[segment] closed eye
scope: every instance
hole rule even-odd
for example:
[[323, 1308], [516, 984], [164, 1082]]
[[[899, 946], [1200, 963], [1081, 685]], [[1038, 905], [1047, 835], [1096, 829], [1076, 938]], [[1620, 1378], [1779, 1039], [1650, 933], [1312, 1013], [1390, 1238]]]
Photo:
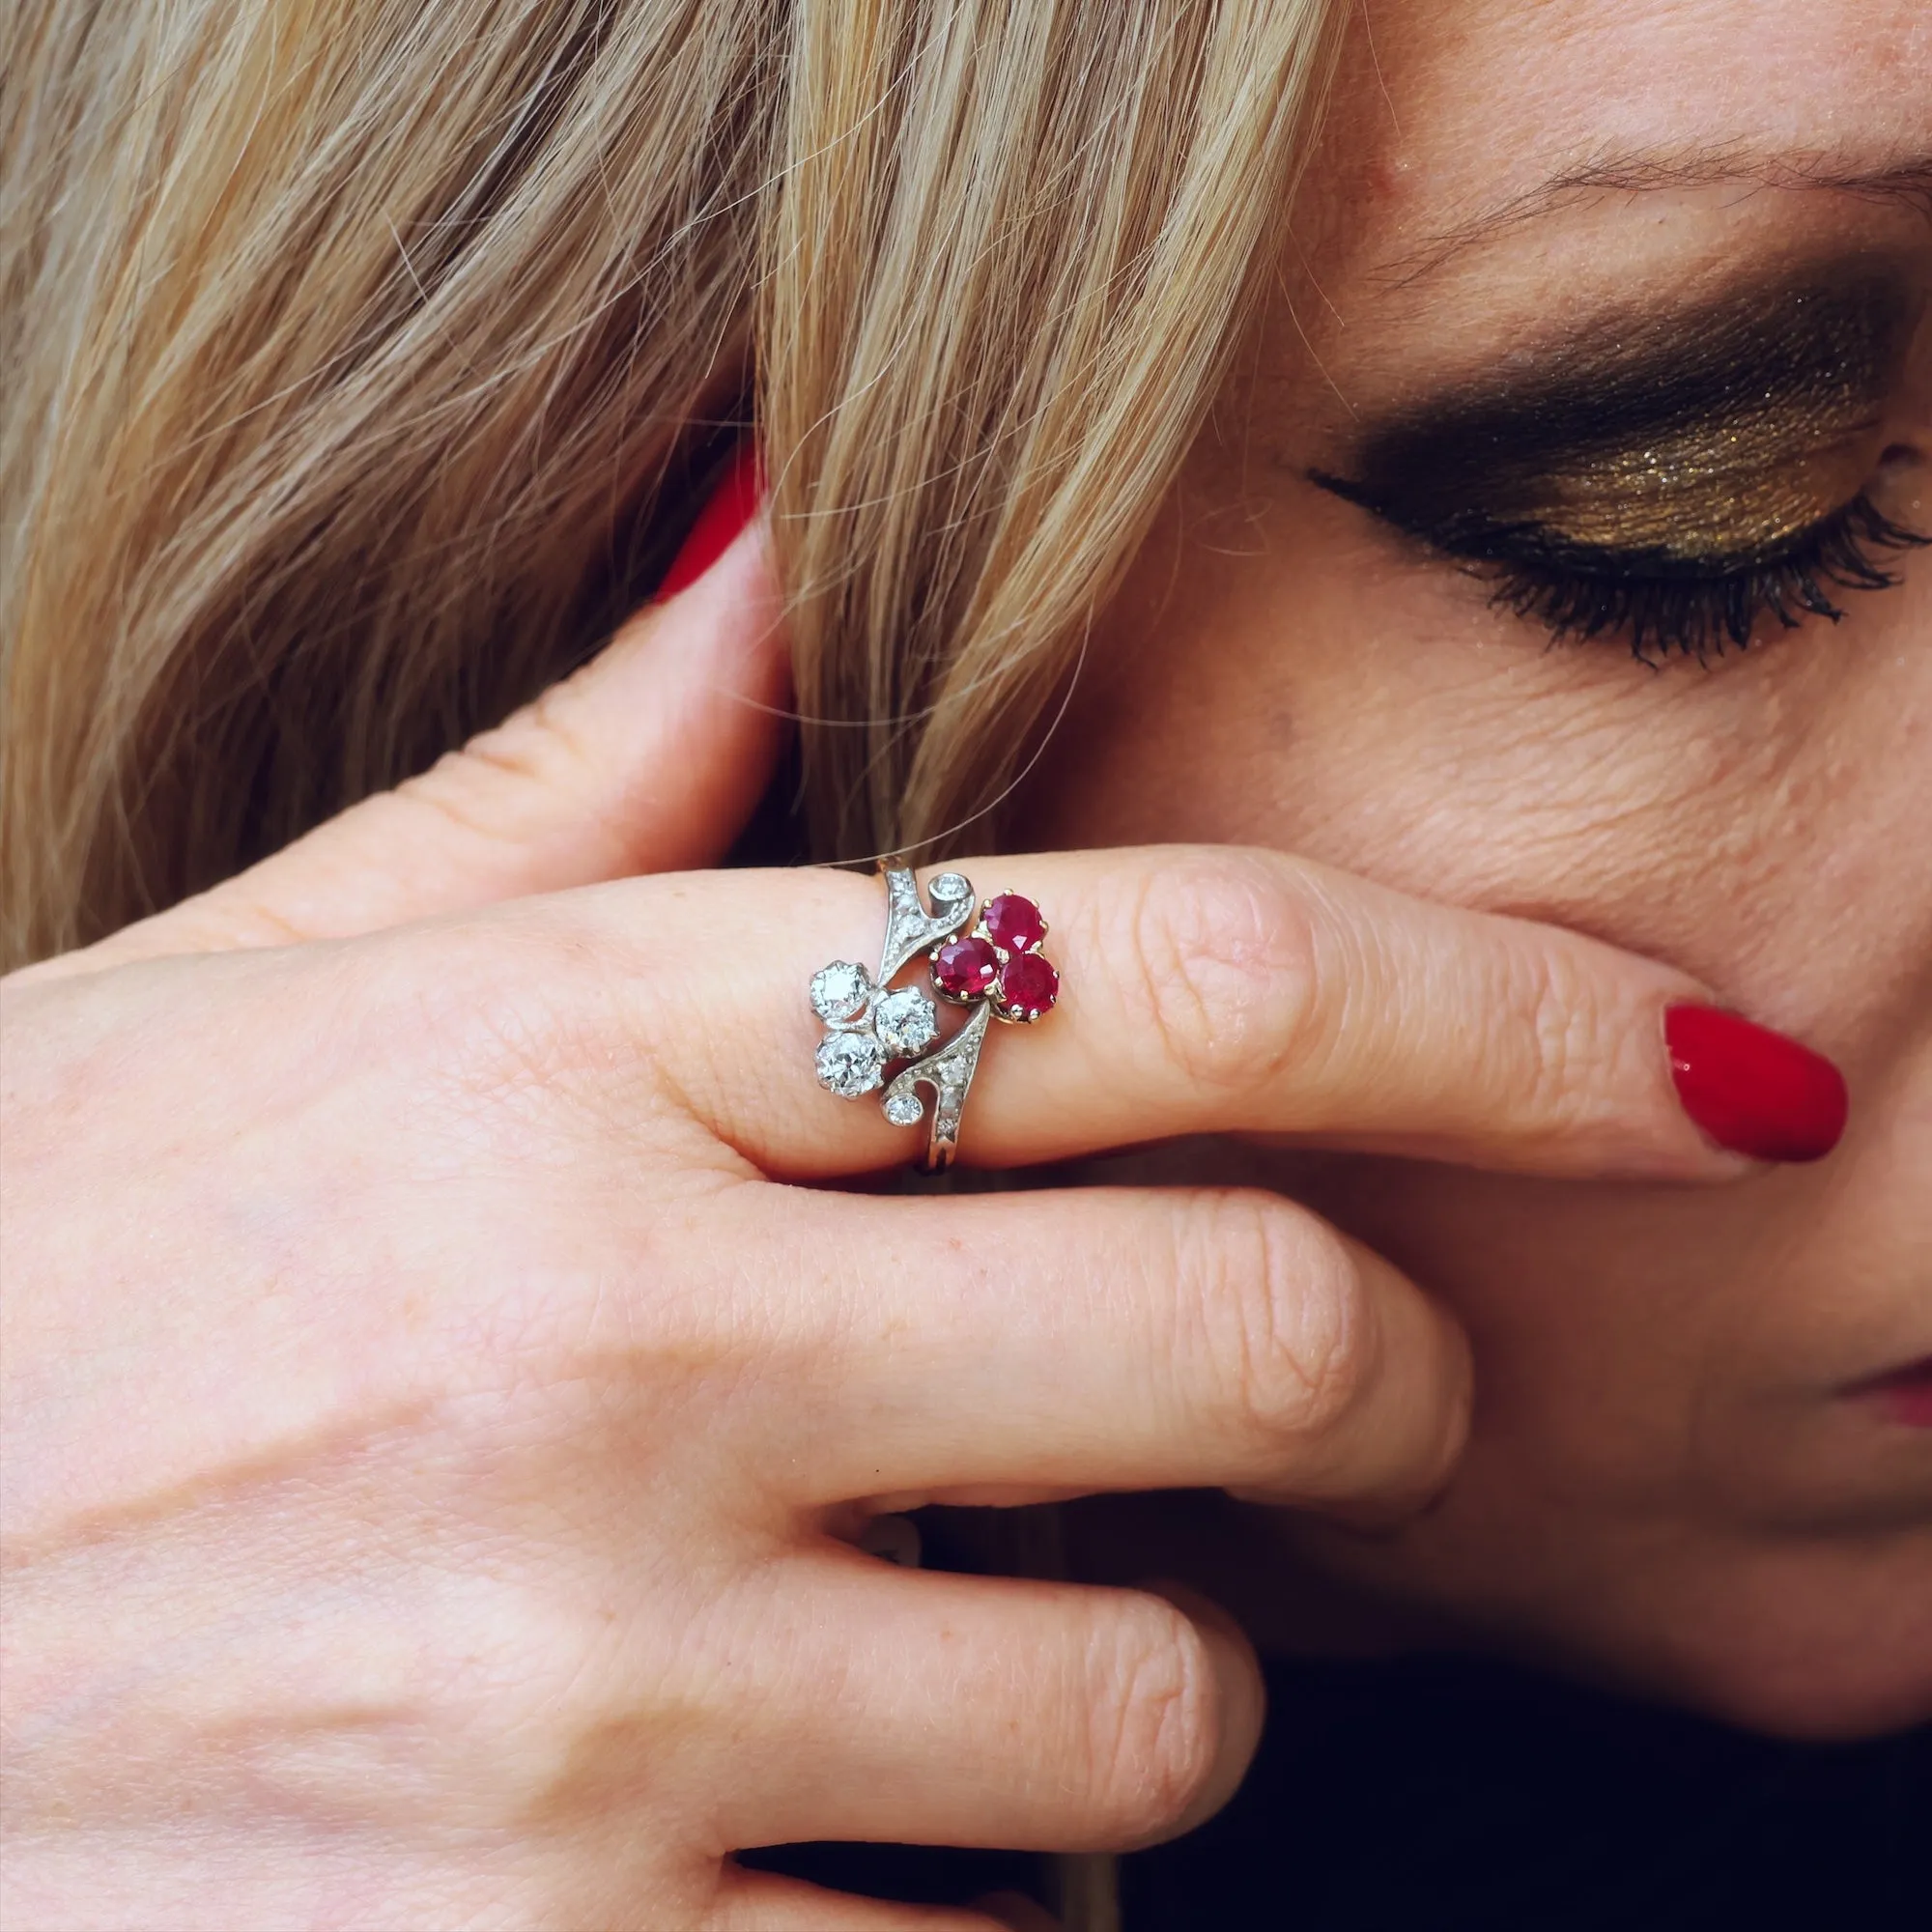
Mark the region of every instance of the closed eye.
[[[1432, 529], [1398, 524], [1440, 554], [1461, 561], [1492, 585], [1492, 604], [1542, 625], [1555, 640], [1621, 639], [1642, 663], [1679, 655], [1703, 661], [1729, 648], [1745, 648], [1767, 619], [1789, 631], [1812, 615], [1835, 622], [1844, 614], [1839, 593], [1893, 587], [1901, 579], [1887, 559], [1929, 541], [1886, 517], [1863, 491], [1841, 507], [1780, 542], [1732, 557], [1698, 558], [1655, 547], [1620, 548], [1582, 542], [1533, 521], [1496, 519], [1476, 508], [1459, 511]], [[1363, 487], [1319, 470], [1309, 480], [1383, 517], [1388, 515]]]

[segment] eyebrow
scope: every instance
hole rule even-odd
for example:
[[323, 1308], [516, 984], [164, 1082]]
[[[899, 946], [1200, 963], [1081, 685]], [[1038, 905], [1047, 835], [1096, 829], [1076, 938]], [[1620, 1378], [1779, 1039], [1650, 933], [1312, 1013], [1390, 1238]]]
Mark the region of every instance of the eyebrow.
[[1752, 189], [1807, 189], [1864, 196], [1880, 204], [1909, 208], [1932, 223], [1932, 151], [1900, 153], [1881, 158], [1825, 152], [1768, 152], [1729, 145], [1690, 149], [1611, 151], [1584, 160], [1463, 222], [1431, 236], [1420, 250], [1397, 265], [1396, 285], [1405, 287], [1432, 273], [1462, 253], [1517, 227], [1543, 219], [1590, 193], [1638, 194], [1730, 185]]

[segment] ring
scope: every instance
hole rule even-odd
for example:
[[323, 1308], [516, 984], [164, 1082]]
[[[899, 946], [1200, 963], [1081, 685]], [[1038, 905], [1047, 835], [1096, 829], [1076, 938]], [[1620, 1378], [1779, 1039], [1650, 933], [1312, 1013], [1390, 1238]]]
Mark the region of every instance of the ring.
[[[924, 1171], [943, 1171], [953, 1159], [964, 1107], [991, 1019], [1032, 1025], [1059, 1001], [1059, 973], [1038, 950], [1049, 928], [1036, 904], [1009, 891], [979, 904], [970, 881], [957, 871], [942, 871], [929, 882], [930, 904], [923, 902], [913, 870], [891, 860], [881, 867], [887, 890], [887, 929], [876, 975], [853, 961], [834, 960], [811, 977], [809, 1003], [827, 1030], [815, 1053], [818, 1084], [838, 1097], [856, 1100], [880, 1090], [882, 1111], [894, 1125], [915, 1126], [930, 1112]], [[891, 981], [918, 956], [925, 961], [933, 995], [915, 985], [894, 988]], [[941, 1041], [939, 1004], [969, 1009], [964, 1025]], [[909, 1063], [888, 1077], [894, 1062]]]

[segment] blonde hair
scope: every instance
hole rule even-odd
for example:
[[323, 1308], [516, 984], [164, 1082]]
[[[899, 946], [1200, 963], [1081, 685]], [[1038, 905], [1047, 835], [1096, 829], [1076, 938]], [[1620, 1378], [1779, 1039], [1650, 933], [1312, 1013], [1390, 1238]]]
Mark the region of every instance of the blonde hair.
[[[14, 0], [0, 108], [0, 859], [8, 963], [82, 942], [224, 875], [366, 792], [395, 782], [587, 656], [662, 568], [723, 445], [753, 412], [772, 475], [780, 569], [787, 590], [813, 848], [828, 858], [944, 841], [997, 804], [1198, 429], [1268, 265], [1337, 37], [1331, 0]], [[1105, 1864], [1067, 1863], [1064, 1908], [1086, 1928], [1111, 1919]]]
[[589, 654], [663, 564], [717, 449], [754, 393], [790, 604], [813, 850], [830, 858], [943, 838], [998, 799], [1204, 415], [1278, 227], [1335, 35], [1323, 0], [15, 0], [0, 113], [0, 647], [4, 652], [4, 949], [10, 962], [78, 943], [224, 875], [366, 792], [394, 782]]

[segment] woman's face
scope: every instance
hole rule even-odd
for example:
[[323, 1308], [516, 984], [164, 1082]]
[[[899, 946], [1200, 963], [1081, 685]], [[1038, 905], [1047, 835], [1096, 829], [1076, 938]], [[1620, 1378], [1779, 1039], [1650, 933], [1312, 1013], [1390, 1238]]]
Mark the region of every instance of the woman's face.
[[[1264, 329], [1091, 653], [1040, 796], [1059, 845], [1197, 838], [1287, 847], [1424, 895], [1561, 923], [1687, 968], [1743, 1009], [1833, 1056], [1851, 1082], [1852, 1126], [1835, 1155], [1713, 1191], [1535, 1181], [1376, 1159], [1220, 1151], [1360, 1232], [1457, 1307], [1477, 1348], [1479, 1414], [1466, 1465], [1435, 1513], [1390, 1538], [1356, 1537], [1273, 1520], [1244, 1559], [1290, 1590], [1293, 1563], [1439, 1609], [1444, 1630], [1476, 1628], [1755, 1724], [1823, 1734], [1932, 1715], [1932, 552], [1894, 548], [1879, 521], [1932, 532], [1932, 15], [1920, 0], [1377, 1], [1360, 14]], [[1842, 620], [1804, 611], [1805, 567]], [[1896, 586], [1851, 586], [1861, 555]]]

